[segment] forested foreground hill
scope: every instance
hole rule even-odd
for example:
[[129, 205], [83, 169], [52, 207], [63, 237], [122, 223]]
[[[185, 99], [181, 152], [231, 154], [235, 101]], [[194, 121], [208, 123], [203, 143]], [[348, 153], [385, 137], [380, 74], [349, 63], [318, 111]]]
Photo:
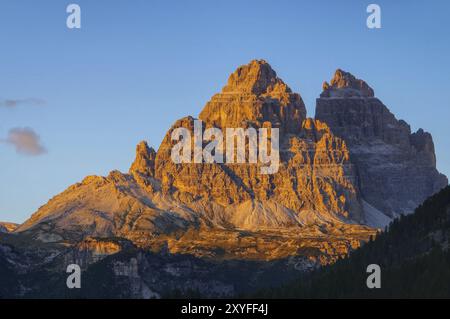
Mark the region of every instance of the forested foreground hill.
[[[387, 230], [365, 245], [352, 253], [348, 258], [340, 260], [333, 265], [325, 267], [312, 273], [304, 275], [300, 278], [281, 288], [269, 289], [260, 293], [259, 297], [282, 298], [450, 298], [450, 253], [449, 249], [450, 227], [450, 187], [446, 187], [437, 194], [429, 198], [410, 215], [404, 216], [393, 221]], [[381, 289], [368, 289], [366, 283], [367, 278], [370, 274], [366, 273], [366, 269], [369, 264], [378, 264], [381, 268]]]

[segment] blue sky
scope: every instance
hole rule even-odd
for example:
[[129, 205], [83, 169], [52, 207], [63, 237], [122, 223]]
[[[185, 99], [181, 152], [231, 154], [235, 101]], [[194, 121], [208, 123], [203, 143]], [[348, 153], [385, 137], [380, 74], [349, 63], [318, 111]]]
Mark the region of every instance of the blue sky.
[[[135, 145], [142, 139], [157, 148], [167, 130], [176, 119], [188, 115], [197, 116], [208, 99], [224, 85], [229, 74], [238, 66], [256, 58], [265, 58], [288, 85], [303, 96], [310, 117], [314, 116], [315, 100], [321, 92], [322, 81], [330, 79], [336, 68], [342, 68], [367, 81], [374, 89], [376, 94], [398, 118], [405, 119], [414, 130], [422, 127], [434, 135], [439, 169], [450, 176], [450, 101], [447, 97], [450, 87], [450, 25], [449, 21], [450, 2], [446, 1], [237, 1], [157, 1], [93, 0], [49, 1], [0, 0], [0, 99], [43, 99], [46, 103], [24, 103], [12, 108], [0, 107], [0, 139], [4, 139], [12, 128], [29, 127], [39, 135], [47, 153], [37, 156], [19, 155], [10, 145], [0, 144], [0, 220], [22, 222], [53, 196], [87, 175], [105, 175], [112, 169], [127, 171], [134, 157]], [[382, 11], [382, 29], [372, 31], [366, 27], [366, 6], [373, 2], [380, 4]], [[82, 10], [82, 30], [69, 30], [66, 26], [66, 6], [71, 3], [78, 3]]]

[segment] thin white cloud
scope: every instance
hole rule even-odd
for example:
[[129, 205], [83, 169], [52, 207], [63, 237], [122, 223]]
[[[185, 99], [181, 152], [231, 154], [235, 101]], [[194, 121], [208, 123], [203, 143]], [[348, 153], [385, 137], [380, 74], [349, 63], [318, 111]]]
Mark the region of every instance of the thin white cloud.
[[47, 102], [46, 101], [42, 99], [38, 98], [25, 98], [23, 99], [0, 99], [0, 107], [14, 108], [18, 106], [27, 105], [37, 105], [35, 106], [43, 105]]
[[8, 136], [6, 139], [0, 141], [4, 143], [9, 144], [15, 147], [17, 153], [24, 155], [33, 156], [37, 156], [46, 153], [47, 151], [45, 147], [41, 145], [40, 139], [39, 135], [34, 132], [31, 128], [14, 128], [9, 131]]

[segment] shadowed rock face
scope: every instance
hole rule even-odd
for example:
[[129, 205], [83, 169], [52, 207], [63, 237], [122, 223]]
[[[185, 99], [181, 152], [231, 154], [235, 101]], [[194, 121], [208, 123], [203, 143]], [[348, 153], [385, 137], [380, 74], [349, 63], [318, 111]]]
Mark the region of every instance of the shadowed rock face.
[[337, 69], [333, 78], [331, 80], [329, 85], [328, 82], [324, 82], [323, 87], [323, 92], [321, 93], [321, 97], [327, 98], [336, 97], [374, 97], [374, 92], [372, 88], [364, 81], [356, 78], [350, 73], [344, 71], [340, 69]]
[[370, 205], [392, 217], [411, 212], [428, 197], [435, 193], [448, 184], [447, 178], [436, 170], [436, 161], [433, 141], [431, 135], [421, 129], [412, 134], [410, 127], [405, 121], [397, 119], [380, 100], [374, 97], [373, 90], [363, 81], [344, 71], [337, 70], [329, 85], [324, 85], [324, 91], [317, 100], [316, 119], [327, 123], [334, 134], [344, 139], [349, 147], [352, 162], [356, 165], [358, 174], [359, 188], [362, 196]]
[[[424, 176], [419, 193], [425, 195], [443, 183], [435, 169], [434, 151], [431, 136], [421, 131], [411, 135], [406, 123], [398, 121], [373, 95], [373, 90], [364, 82], [343, 71], [338, 71], [318, 103], [317, 119], [306, 118], [306, 111], [300, 95], [292, 92], [265, 61], [255, 60], [237, 69], [229, 78], [227, 85], [206, 104], [199, 117], [203, 122], [203, 128], [280, 128], [280, 165], [277, 174], [260, 175], [260, 164], [230, 164], [208, 163], [176, 164], [171, 160], [171, 149], [176, 142], [171, 139], [172, 130], [180, 127], [187, 128], [193, 137], [194, 118], [189, 116], [176, 121], [163, 140], [157, 153], [143, 141], [137, 146], [136, 158], [127, 175], [114, 170], [106, 177], [90, 176], [53, 198], [16, 230], [45, 242], [77, 242], [91, 236], [126, 238], [139, 247], [213, 258], [273, 259], [302, 254], [318, 263], [328, 263], [345, 254], [375, 233], [376, 229], [365, 226], [382, 226], [390, 220], [383, 212], [391, 213], [396, 206], [417, 203], [416, 193], [396, 193], [388, 184], [401, 185], [397, 180], [413, 174]], [[386, 204], [377, 200], [383, 197], [375, 193], [376, 188], [390, 191]], [[385, 178], [378, 172], [390, 170], [399, 174], [391, 178]], [[395, 170], [410, 162], [411, 171]], [[432, 177], [423, 172], [429, 169], [437, 174]]]

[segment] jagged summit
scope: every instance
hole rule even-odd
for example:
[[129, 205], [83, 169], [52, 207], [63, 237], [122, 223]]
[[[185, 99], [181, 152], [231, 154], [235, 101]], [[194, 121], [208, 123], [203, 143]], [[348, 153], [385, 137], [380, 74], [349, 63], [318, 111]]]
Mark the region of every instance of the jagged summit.
[[282, 80], [278, 78], [276, 73], [268, 63], [264, 60], [253, 60], [246, 65], [243, 65], [237, 68], [237, 70], [230, 75], [226, 86], [223, 88], [222, 93], [233, 93], [237, 92], [244, 93], [252, 93], [258, 95], [265, 93], [271, 87], [277, 84], [284, 84]]
[[204, 108], [198, 118], [217, 127], [240, 127], [245, 126], [262, 127], [266, 121], [273, 127], [280, 128], [281, 132], [298, 133], [301, 129], [302, 122], [306, 117], [306, 108], [300, 95], [293, 92], [281, 79], [277, 77], [276, 73], [265, 60], [254, 60], [246, 65], [238, 67], [237, 70], [230, 75], [227, 85], [223, 88], [221, 93], [214, 95]]
[[350, 151], [352, 162], [357, 166], [359, 186], [362, 196], [369, 211], [378, 210], [392, 217], [410, 213], [428, 197], [435, 193], [448, 184], [447, 178], [436, 170], [436, 161], [434, 145], [431, 135], [421, 129], [415, 133], [411, 133], [410, 125], [403, 120], [398, 120], [392, 112], [378, 98], [374, 98], [374, 91], [362, 80], [356, 78], [349, 73], [338, 69], [330, 83], [324, 83], [324, 91], [317, 100], [315, 118], [328, 124], [334, 134], [346, 141]]
[[154, 176], [154, 168], [156, 155], [156, 151], [153, 148], [149, 147], [146, 141], [141, 141], [136, 148], [136, 157], [129, 170], [130, 174], [139, 173], [145, 176]]
[[333, 77], [330, 82], [324, 82], [323, 87], [323, 91], [321, 95], [322, 98], [331, 97], [374, 97], [374, 91], [364, 80], [358, 79], [350, 73], [337, 68]]

